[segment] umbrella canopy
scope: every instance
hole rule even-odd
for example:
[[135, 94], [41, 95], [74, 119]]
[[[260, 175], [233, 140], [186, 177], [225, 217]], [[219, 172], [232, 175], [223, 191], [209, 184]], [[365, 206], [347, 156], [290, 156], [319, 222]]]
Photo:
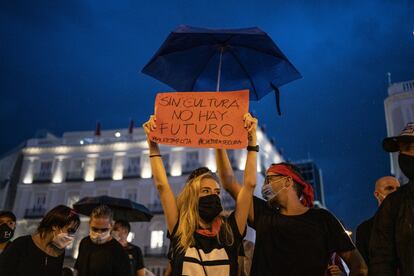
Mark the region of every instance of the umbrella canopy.
[[267, 34], [258, 28], [213, 30], [182, 25], [171, 33], [154, 56], [143, 69], [142, 72], [157, 79], [178, 91], [209, 91], [250, 89], [250, 99], [259, 100], [271, 91], [275, 91], [277, 102], [279, 96], [278, 87], [302, 77], [300, 74]]
[[74, 209], [79, 213], [84, 215], [89, 216], [94, 208], [100, 205], [106, 205], [111, 208], [114, 213], [114, 220], [124, 220], [132, 222], [143, 221], [150, 221], [153, 215], [151, 213], [146, 207], [138, 203], [132, 201], [128, 199], [111, 197], [107, 196], [99, 196], [97, 197], [87, 197], [83, 198], [73, 205]]

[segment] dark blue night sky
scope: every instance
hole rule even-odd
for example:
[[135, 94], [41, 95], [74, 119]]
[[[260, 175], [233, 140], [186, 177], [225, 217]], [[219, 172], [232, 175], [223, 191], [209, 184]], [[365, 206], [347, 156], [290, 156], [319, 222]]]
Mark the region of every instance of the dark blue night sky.
[[284, 1], [165, 1], [86, 1], [35, 1], [3, 0], [0, 4], [0, 127], [2, 131], [0, 153], [4, 153], [34, 135], [40, 129], [46, 129], [60, 136], [64, 131], [91, 130], [99, 119], [104, 129], [127, 128], [129, 119], [133, 117], [139, 126], [152, 112], [156, 91], [171, 91], [168, 87], [139, 72], [171, 31], [180, 24], [211, 28], [237, 28], [258, 26], [269, 34], [305, 78], [281, 87], [283, 116], [277, 117], [273, 94], [250, 106], [262, 123], [266, 125], [268, 135], [274, 138], [286, 157], [292, 160], [312, 157], [322, 169], [328, 206], [347, 226], [352, 228], [375, 211], [376, 203], [372, 195], [373, 184], [378, 177], [389, 174], [389, 158], [381, 149], [381, 141], [386, 135], [383, 101], [387, 95], [387, 72], [391, 72], [394, 82], [414, 79], [414, 1], [409, 1]]

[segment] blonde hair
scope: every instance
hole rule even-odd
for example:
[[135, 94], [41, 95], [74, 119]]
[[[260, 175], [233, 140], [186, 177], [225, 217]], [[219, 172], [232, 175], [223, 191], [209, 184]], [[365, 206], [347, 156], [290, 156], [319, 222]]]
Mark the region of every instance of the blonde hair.
[[[194, 236], [193, 236], [199, 225], [200, 219], [198, 209], [198, 205], [201, 182], [204, 178], [209, 178], [217, 181], [217, 178], [210, 172], [206, 172], [196, 177], [188, 179], [180, 194], [177, 196], [177, 205], [179, 212], [179, 222], [176, 234], [178, 241], [178, 245], [176, 249], [179, 252], [185, 252], [187, 248], [195, 244]], [[233, 233], [230, 226], [223, 218], [219, 218], [222, 220], [221, 228], [217, 237], [219, 243], [221, 242], [220, 235], [223, 235], [223, 239], [226, 245], [232, 245], [234, 241]]]

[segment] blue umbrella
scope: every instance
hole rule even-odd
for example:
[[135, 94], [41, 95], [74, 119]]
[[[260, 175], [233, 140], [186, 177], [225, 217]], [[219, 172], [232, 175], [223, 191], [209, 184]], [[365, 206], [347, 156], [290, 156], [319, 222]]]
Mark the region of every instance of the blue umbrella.
[[278, 87], [302, 77], [300, 74], [267, 34], [258, 28], [233, 29], [213, 30], [182, 25], [170, 34], [158, 51], [143, 69], [142, 72], [157, 79], [178, 91], [210, 91], [250, 89], [250, 100], [259, 100], [271, 91], [275, 91], [277, 107], [280, 115], [279, 94]]
[[84, 215], [89, 216], [94, 208], [101, 205], [107, 205], [113, 211], [115, 220], [124, 220], [132, 222], [141, 221], [150, 221], [153, 216], [149, 210], [144, 206], [128, 199], [105, 196], [99, 196], [95, 197], [85, 197], [80, 200], [73, 205], [74, 209], [79, 213]]

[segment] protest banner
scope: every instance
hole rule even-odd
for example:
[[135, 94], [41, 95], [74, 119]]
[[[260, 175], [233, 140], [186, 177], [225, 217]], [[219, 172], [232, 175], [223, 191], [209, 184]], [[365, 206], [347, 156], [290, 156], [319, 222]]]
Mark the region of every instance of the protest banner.
[[161, 144], [190, 147], [213, 148], [238, 149], [243, 148], [247, 146], [247, 132], [244, 128], [243, 118], [244, 114], [248, 112], [249, 96], [248, 90], [241, 90], [237, 91], [215, 92], [183, 92], [157, 93], [155, 104], [155, 113], [157, 126], [156, 130], [150, 133], [150, 140]]

